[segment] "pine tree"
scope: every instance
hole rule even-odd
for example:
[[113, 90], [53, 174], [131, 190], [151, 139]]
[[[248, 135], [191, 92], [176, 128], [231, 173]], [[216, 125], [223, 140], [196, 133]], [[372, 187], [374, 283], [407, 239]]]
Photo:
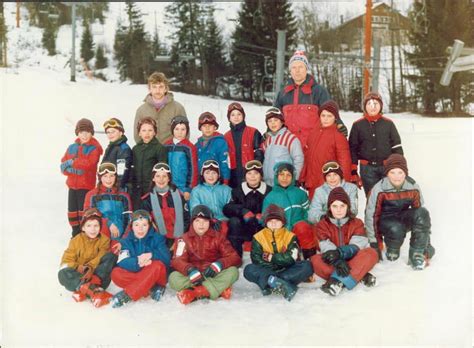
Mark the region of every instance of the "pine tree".
[[45, 27], [43, 32], [42, 41], [43, 47], [48, 51], [48, 55], [52, 55], [51, 56], [56, 54], [56, 40], [57, 32], [55, 27], [52, 23], [48, 23]]
[[94, 44], [92, 35], [90, 29], [89, 23], [85, 20], [84, 19], [83, 24], [84, 30], [82, 36], [80, 53], [85, 62], [87, 62], [94, 57]]
[[98, 45], [95, 57], [96, 57], [95, 66], [96, 69], [103, 69], [107, 67], [108, 65], [107, 59], [105, 56], [104, 52], [104, 48], [102, 45]]
[[0, 2], [0, 66], [6, 66], [7, 60], [6, 54], [7, 50], [7, 28], [5, 24], [4, 13], [4, 7], [3, 2]]

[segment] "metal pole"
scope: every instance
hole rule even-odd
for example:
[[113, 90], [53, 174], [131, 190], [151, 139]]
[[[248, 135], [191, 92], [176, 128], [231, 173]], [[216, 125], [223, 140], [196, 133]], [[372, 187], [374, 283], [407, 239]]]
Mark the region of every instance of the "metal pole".
[[390, 19], [389, 28], [390, 32], [391, 50], [391, 59], [392, 69], [391, 73], [392, 77], [392, 89], [390, 105], [391, 105], [391, 112], [392, 112], [396, 111], [397, 107], [397, 99], [396, 86], [395, 63], [395, 53], [394, 40], [395, 42], [394, 35], [394, 24], [395, 26], [394, 19], [393, 0], [391, 0]]
[[365, 46], [364, 65], [365, 63], [364, 74], [364, 85], [363, 87], [364, 95], [369, 92], [370, 80], [370, 72], [369, 67], [370, 69], [371, 49], [371, 38], [372, 34], [371, 29], [372, 4], [372, 0], [367, 0], [366, 4], [365, 33], [365, 39], [364, 37]]
[[374, 39], [374, 62], [373, 71], [372, 86], [371, 90], [378, 93], [379, 85], [380, 63], [381, 49], [381, 39], [382, 38], [378, 37]]
[[71, 17], [72, 21], [72, 41], [71, 58], [70, 62], [71, 70], [71, 76], [70, 81], [72, 82], [76, 82], [75, 77], [75, 45], [76, 15], [76, 4], [72, 2], [72, 13]]
[[286, 30], [277, 30], [277, 42], [276, 65], [276, 70], [275, 74], [276, 76], [274, 88], [274, 94], [276, 98], [278, 92], [283, 85], [284, 81], [283, 82], [284, 72], [285, 57], [286, 45]]
[[17, 0], [16, 7], [16, 27], [19, 28], [20, 26], [20, 2], [21, 1]]

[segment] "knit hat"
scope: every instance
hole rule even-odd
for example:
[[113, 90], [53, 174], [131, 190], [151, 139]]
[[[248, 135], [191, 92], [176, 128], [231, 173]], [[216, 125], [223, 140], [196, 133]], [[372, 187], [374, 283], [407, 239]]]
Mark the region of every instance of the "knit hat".
[[320, 118], [322, 111], [324, 111], [325, 110], [329, 112], [334, 115], [336, 119], [340, 119], [339, 113], [339, 109], [338, 105], [335, 101], [331, 100], [328, 100], [319, 107], [319, 111], [318, 113]]
[[203, 125], [206, 124], [214, 124], [217, 130], [219, 126], [218, 122], [217, 124], [216, 116], [210, 112], [204, 112], [199, 116], [198, 125], [198, 129], [200, 130]]
[[115, 118], [111, 118], [104, 122], [103, 126], [106, 132], [108, 128], [114, 128], [122, 132], [125, 132], [124, 129], [122, 122], [119, 119]]
[[284, 116], [280, 109], [276, 107], [272, 107], [268, 109], [265, 114], [265, 120], [266, 124], [267, 122], [270, 118], [277, 118], [281, 120], [284, 124]]
[[403, 170], [406, 176], [408, 176], [408, 169], [407, 162], [404, 156], [400, 154], [391, 154], [387, 159], [385, 162], [384, 169], [384, 175], [386, 176], [390, 170], [394, 169], [395, 168], [399, 168]]
[[175, 127], [179, 124], [184, 124], [186, 128], [188, 137], [190, 132], [189, 121], [186, 116], [175, 116], [171, 121], [171, 133], [173, 134]]
[[263, 167], [262, 163], [258, 160], [251, 160], [247, 162], [244, 167], [245, 174], [252, 170], [255, 170], [260, 173], [263, 178]]
[[134, 211], [131, 218], [132, 223], [135, 221], [142, 219], [146, 219], [151, 225], [151, 216], [149, 212], [145, 210], [141, 209]]
[[197, 218], [201, 218], [211, 220], [213, 219], [213, 215], [211, 209], [204, 205], [196, 205], [192, 210], [191, 216], [191, 220], [193, 221]]
[[77, 122], [75, 130], [75, 134], [78, 135], [79, 133], [80, 132], [85, 131], [90, 132], [93, 136], [94, 134], [94, 127], [92, 121], [88, 120], [90, 119], [82, 118]]
[[344, 179], [343, 173], [341, 167], [337, 161], [328, 161], [322, 166], [322, 170], [323, 176], [325, 179], [327, 175], [331, 173], [335, 173], [338, 174], [342, 181], [343, 177]]
[[274, 170], [277, 175], [284, 170], [286, 170], [292, 174], [293, 176], [294, 174], [295, 167], [290, 163], [288, 162], [279, 162], [274, 166]]
[[141, 126], [144, 124], [148, 124], [152, 126], [154, 130], [155, 133], [157, 133], [157, 125], [155, 120], [151, 117], [146, 117], [140, 120], [139, 121], [137, 125], [137, 131], [139, 134]]
[[363, 103], [363, 112], [366, 113], [366, 104], [372, 99], [377, 100], [380, 104], [380, 109], [382, 112], [383, 106], [383, 102], [381, 97], [380, 94], [379, 94], [375, 92], [370, 92], [365, 95]]
[[207, 170], [212, 170], [218, 173], [219, 177], [220, 175], [220, 171], [218, 162], [214, 160], [205, 160], [201, 168], [201, 176], [203, 176], [206, 169]]
[[329, 211], [332, 203], [337, 200], [342, 202], [348, 206], [348, 212], [350, 209], [350, 199], [348, 195], [342, 187], [339, 186], [333, 189], [332, 189], [330, 193], [329, 193], [327, 206]]
[[263, 219], [265, 224], [266, 225], [268, 221], [272, 219], [276, 219], [280, 220], [285, 226], [286, 222], [286, 218], [284, 209], [279, 206], [275, 204], [270, 204], [266, 209], [263, 215]]
[[86, 222], [90, 220], [97, 220], [99, 224], [100, 227], [102, 227], [102, 215], [100, 211], [96, 208], [90, 208], [84, 211], [82, 219], [80, 223], [80, 230], [82, 230]]
[[290, 59], [288, 67], [290, 71], [291, 70], [291, 66], [293, 62], [298, 61], [302, 61], [305, 65], [307, 70], [309, 71], [310, 69], [309, 62], [306, 56], [304, 51], [301, 50], [297, 50]]
[[237, 102], [234, 102], [228, 105], [227, 115], [227, 118], [230, 119], [230, 115], [233, 110], [237, 110], [242, 113], [244, 120], [246, 115], [244, 110], [241, 104]]

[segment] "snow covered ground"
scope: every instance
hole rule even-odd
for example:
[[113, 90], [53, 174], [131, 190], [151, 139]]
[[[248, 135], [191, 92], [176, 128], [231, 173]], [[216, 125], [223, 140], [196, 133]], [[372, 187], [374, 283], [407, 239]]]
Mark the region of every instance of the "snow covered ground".
[[[361, 286], [336, 298], [330, 298], [318, 289], [322, 282], [303, 284], [291, 304], [276, 296], [263, 298], [256, 287], [241, 277], [235, 285], [232, 300], [203, 301], [184, 306], [179, 303], [173, 291], [169, 289], [160, 303], [145, 299], [121, 309], [107, 307], [96, 309], [88, 302], [75, 303], [68, 292], [57, 281], [58, 264], [71, 234], [66, 217], [67, 197], [65, 178], [59, 172], [59, 161], [66, 148], [74, 139], [74, 124], [82, 117], [90, 118], [98, 131], [108, 117], [115, 116], [124, 121], [127, 136], [131, 137], [134, 113], [147, 91], [144, 85], [113, 84], [79, 78], [77, 83], [70, 83], [67, 70], [60, 73], [32, 67], [0, 70], [1, 182], [1, 347], [66, 346], [223, 345], [376, 345], [470, 346], [472, 330], [472, 273], [472, 120], [464, 118], [424, 118], [411, 114], [390, 115], [400, 131], [411, 174], [421, 186], [432, 220], [432, 243], [438, 249], [432, 265], [422, 272], [414, 272], [406, 265], [408, 245], [404, 245], [401, 258], [395, 263], [382, 262], [373, 269], [381, 285], [369, 290]], [[225, 111], [230, 101], [176, 93], [175, 98], [184, 104], [191, 121], [193, 142], [197, 137], [197, 116], [207, 109], [216, 114], [223, 132], [228, 129]], [[264, 130], [264, 112], [266, 107], [244, 103], [248, 123]], [[348, 128], [359, 115], [354, 113], [341, 113]], [[363, 217], [364, 197], [360, 192], [359, 201]], [[97, 134], [99, 141], [106, 147], [105, 135]], [[108, 288], [115, 294], [117, 287]]]

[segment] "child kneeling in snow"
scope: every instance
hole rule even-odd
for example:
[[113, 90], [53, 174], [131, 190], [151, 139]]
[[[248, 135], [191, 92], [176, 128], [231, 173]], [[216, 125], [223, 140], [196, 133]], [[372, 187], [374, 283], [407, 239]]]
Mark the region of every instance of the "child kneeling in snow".
[[192, 211], [192, 223], [189, 231], [185, 233], [182, 239], [177, 240], [174, 257], [171, 263], [172, 268], [176, 270], [170, 274], [169, 281], [170, 287], [178, 292], [177, 297], [181, 303], [188, 304], [197, 299], [204, 298], [216, 299], [220, 296], [228, 300], [231, 295], [231, 286], [238, 279], [239, 273], [237, 268], [242, 262], [237, 253], [223, 234], [216, 231], [210, 226], [213, 219], [211, 210], [203, 205], [197, 205]]
[[310, 259], [315, 273], [327, 281], [320, 289], [331, 296], [337, 296], [344, 287], [350, 290], [356, 286], [361, 279], [365, 285], [370, 287], [376, 285], [376, 279], [372, 274], [368, 273], [378, 261], [377, 252], [369, 246], [363, 222], [352, 214], [350, 210], [350, 198], [342, 187], [336, 187], [330, 193], [328, 199], [328, 214], [316, 226], [316, 231], [320, 246], [321, 254], [315, 255]]
[[286, 219], [284, 209], [274, 204], [270, 204], [265, 211], [263, 217], [266, 227], [253, 236], [251, 255], [252, 264], [247, 265], [244, 270], [244, 277], [249, 281], [257, 284], [260, 288], [263, 295], [268, 295], [275, 291], [281, 293], [290, 302], [297, 292], [297, 285], [312, 276], [313, 272], [310, 261], [297, 261], [299, 252], [296, 235], [285, 228]]
[[146, 210], [136, 210], [132, 216], [132, 229], [133, 233], [129, 233], [125, 239], [122, 239], [122, 244], [117, 266], [112, 270], [112, 279], [116, 285], [124, 289], [112, 297], [112, 305], [114, 308], [122, 306], [132, 300], [136, 301], [149, 294], [154, 301], [159, 301], [165, 290], [167, 279], [167, 271], [170, 261], [170, 254], [166, 245], [165, 239], [162, 235], [158, 234], [152, 225], [151, 216]]
[[108, 303], [112, 295], [103, 290], [111, 283], [110, 274], [117, 258], [114, 254], [108, 252], [110, 242], [109, 238], [100, 233], [102, 221], [102, 217], [99, 211], [95, 207], [85, 211], [80, 226], [81, 233], [78, 234], [70, 240], [68, 248], [64, 252], [61, 262], [61, 266], [58, 276], [59, 282], [68, 290], [73, 292], [73, 297], [78, 303], [89, 297], [95, 307], [99, 307]]

